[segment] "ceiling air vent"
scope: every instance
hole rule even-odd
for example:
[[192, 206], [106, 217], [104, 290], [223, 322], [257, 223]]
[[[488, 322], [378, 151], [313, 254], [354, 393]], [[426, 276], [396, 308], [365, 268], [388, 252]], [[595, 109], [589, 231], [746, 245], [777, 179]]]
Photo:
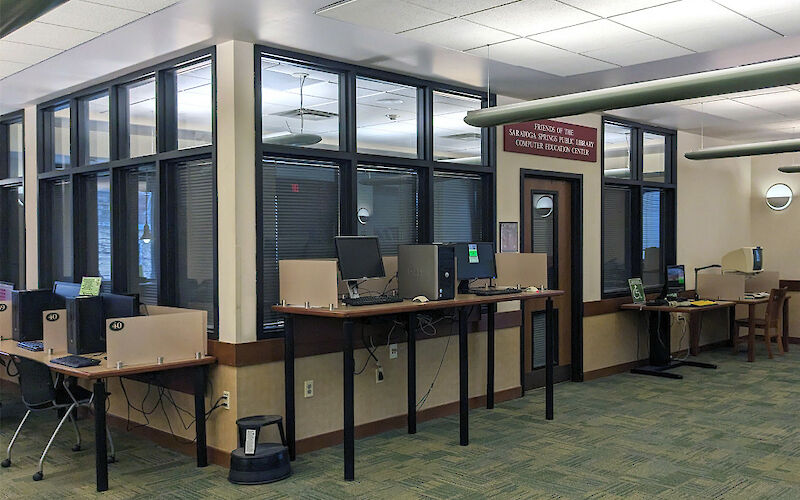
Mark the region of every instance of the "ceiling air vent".
[[306, 108], [298, 108], [274, 114], [277, 116], [292, 118], [298, 118], [302, 117], [308, 120], [323, 120], [338, 116], [337, 113], [334, 113], [317, 110]]
[[445, 136], [443, 138], [463, 141], [469, 141], [480, 140], [482, 136], [480, 133], [469, 132], [467, 133], [462, 133]]

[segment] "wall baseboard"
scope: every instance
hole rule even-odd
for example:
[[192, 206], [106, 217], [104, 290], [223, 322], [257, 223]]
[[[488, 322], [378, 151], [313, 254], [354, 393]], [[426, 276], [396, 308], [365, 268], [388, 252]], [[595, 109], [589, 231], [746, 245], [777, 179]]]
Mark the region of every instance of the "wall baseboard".
[[[646, 365], [649, 359], [643, 359], [590, 371], [584, 373], [584, 381], [588, 381], [613, 375], [627, 372], [634, 368]], [[724, 347], [729, 347], [729, 341], [725, 340], [699, 346], [699, 351], [703, 352]], [[680, 350], [671, 354], [678, 357], [687, 355], [687, 349]]]

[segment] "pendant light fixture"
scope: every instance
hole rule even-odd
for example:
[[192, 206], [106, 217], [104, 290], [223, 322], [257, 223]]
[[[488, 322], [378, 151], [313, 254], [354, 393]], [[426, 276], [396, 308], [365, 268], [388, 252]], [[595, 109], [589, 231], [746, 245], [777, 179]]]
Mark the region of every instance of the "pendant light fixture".
[[778, 170], [783, 173], [800, 173], [800, 165], [789, 165], [791, 166], [787, 166], [779, 167], [779, 169]]
[[692, 160], [701, 160], [762, 155], [793, 152], [800, 151], [800, 139], [789, 139], [787, 140], [769, 141], [765, 142], [733, 145], [707, 148], [685, 153], [686, 158]]
[[299, 114], [301, 125], [299, 133], [292, 132], [287, 123], [288, 134], [281, 135], [262, 138], [262, 142], [276, 145], [299, 146], [308, 146], [316, 144], [322, 141], [322, 137], [317, 134], [304, 133], [304, 117], [307, 111], [304, 107], [304, 86], [308, 73], [295, 73], [292, 75], [301, 79], [300, 88], [300, 106], [297, 112]]
[[472, 126], [486, 127], [595, 112], [725, 94], [800, 83], [800, 58], [790, 58], [668, 78], [606, 88], [471, 111], [465, 116], [465, 122]]
[[148, 222], [149, 218], [149, 192], [145, 192], [146, 200], [145, 222], [142, 233], [140, 237], [141, 241], [146, 244], [150, 244], [153, 236], [152, 231], [150, 227]]

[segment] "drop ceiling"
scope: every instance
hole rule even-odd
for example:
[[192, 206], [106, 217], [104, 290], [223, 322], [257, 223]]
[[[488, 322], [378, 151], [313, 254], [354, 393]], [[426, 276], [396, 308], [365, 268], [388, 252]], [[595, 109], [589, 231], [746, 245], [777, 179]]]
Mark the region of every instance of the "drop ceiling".
[[[0, 115], [229, 39], [260, 43], [482, 90], [489, 83], [492, 92], [515, 98], [530, 99], [788, 57], [800, 54], [800, 8], [795, 0], [470, 0], [348, 0], [332, 4], [327, 0], [71, 0], [0, 40]], [[800, 124], [800, 93], [793, 86], [742, 95], [613, 111], [619, 115], [664, 126], [736, 139], [784, 138]]]

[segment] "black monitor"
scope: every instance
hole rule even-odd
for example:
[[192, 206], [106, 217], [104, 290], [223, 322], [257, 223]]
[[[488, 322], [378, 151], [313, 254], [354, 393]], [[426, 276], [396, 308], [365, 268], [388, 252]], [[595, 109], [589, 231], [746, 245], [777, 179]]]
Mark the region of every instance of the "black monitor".
[[49, 289], [41, 290], [13, 290], [12, 295], [12, 336], [15, 341], [26, 341], [43, 340], [43, 311], [64, 308], [64, 299], [56, 295]]
[[106, 319], [113, 318], [119, 318], [134, 317], [139, 315], [139, 298], [138, 294], [127, 295], [106, 293], [101, 295], [103, 307], [103, 314]]
[[493, 243], [484, 242], [474, 242], [472, 243], [458, 243], [454, 245], [455, 250], [456, 268], [456, 279], [459, 280], [459, 293], [468, 293], [468, 284], [470, 280], [496, 278], [496, 272]]
[[362, 279], [386, 277], [379, 246], [378, 238], [371, 236], [341, 236], [335, 238], [335, 244], [338, 264], [342, 279], [348, 282], [349, 295], [354, 298], [358, 297], [357, 281]]
[[753, 271], [761, 271], [763, 267], [763, 260], [762, 249], [759, 245], [758, 247], [753, 248]]
[[65, 299], [69, 298], [73, 298], [77, 297], [80, 293], [80, 284], [76, 283], [59, 281], [55, 281], [53, 288], [53, 293]]
[[686, 290], [685, 273], [684, 265], [671, 265], [666, 267], [666, 290], [668, 295], [675, 294]]

